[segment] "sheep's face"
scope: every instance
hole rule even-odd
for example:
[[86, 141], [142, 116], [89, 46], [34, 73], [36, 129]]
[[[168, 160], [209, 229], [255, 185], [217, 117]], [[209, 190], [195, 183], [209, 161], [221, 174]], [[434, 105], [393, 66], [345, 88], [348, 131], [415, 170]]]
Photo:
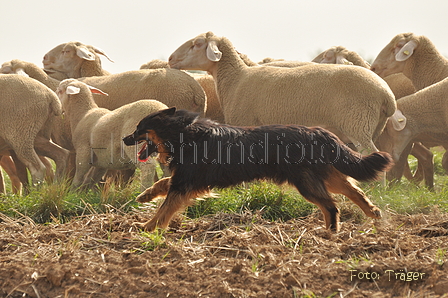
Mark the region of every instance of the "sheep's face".
[[418, 42], [417, 38], [411, 32], [406, 34], [400, 34], [393, 38], [391, 42], [383, 48], [384, 49], [380, 52], [371, 66], [371, 70], [373, 71], [383, 78], [384, 78], [392, 74], [403, 72], [405, 68], [406, 64], [408, 60], [412, 55], [414, 51], [418, 46]]
[[53, 70], [57, 69], [57, 65], [58, 65], [57, 61], [59, 58], [63, 49], [67, 43], [64, 43], [57, 46], [44, 55], [43, 60], [42, 62], [45, 70]]
[[408, 126], [404, 126], [402, 129], [398, 129], [396, 125], [393, 124], [393, 120], [389, 119], [383, 132], [377, 140], [378, 147], [383, 151], [390, 153], [395, 163], [397, 163], [402, 153], [411, 140], [413, 136], [411, 131]]
[[3, 63], [0, 69], [0, 73], [5, 74], [12, 74], [13, 72], [13, 68], [11, 62], [6, 62], [4, 63]]
[[86, 46], [81, 43], [77, 42], [70, 42], [59, 45], [50, 51], [44, 56], [43, 63], [45, 70], [52, 70], [56, 71], [61, 72], [72, 77], [79, 77], [79, 70], [80, 66], [85, 60], [89, 61], [93, 61], [97, 58], [93, 50], [90, 49]]
[[200, 70], [212, 72], [214, 65], [220, 60], [221, 56], [216, 39], [210, 32], [206, 34], [202, 34], [186, 42], [177, 49], [169, 58], [169, 64], [171, 68], [190, 70]]

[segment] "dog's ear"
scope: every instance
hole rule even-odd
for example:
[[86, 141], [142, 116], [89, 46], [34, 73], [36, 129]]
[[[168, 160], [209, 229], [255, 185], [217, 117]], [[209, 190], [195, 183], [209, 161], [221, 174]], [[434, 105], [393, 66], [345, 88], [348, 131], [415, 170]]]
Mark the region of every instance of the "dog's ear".
[[176, 107], [171, 107], [173, 108], [166, 109], [161, 111], [159, 115], [164, 116], [172, 116], [174, 115], [176, 111]]

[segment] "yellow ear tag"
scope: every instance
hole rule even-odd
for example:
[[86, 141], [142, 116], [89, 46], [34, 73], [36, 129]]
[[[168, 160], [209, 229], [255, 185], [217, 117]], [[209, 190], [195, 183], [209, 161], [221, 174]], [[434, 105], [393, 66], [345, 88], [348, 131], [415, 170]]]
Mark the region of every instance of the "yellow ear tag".
[[406, 55], [409, 55], [411, 53], [407, 50], [406, 49], [403, 53]]
[[396, 121], [401, 122], [405, 121], [404, 120], [404, 118], [400, 118]]

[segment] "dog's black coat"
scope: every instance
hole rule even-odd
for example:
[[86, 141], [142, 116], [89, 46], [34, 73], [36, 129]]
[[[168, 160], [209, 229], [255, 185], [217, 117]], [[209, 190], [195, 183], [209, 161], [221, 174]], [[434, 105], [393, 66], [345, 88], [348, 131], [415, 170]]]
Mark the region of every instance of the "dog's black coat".
[[[324, 180], [329, 176], [329, 167], [333, 166], [344, 174], [361, 181], [376, 179], [378, 171], [383, 171], [390, 163], [390, 157], [383, 153], [375, 153], [362, 159], [360, 155], [346, 146], [332, 133], [319, 127], [308, 127], [296, 125], [269, 125], [257, 127], [239, 127], [219, 124], [210, 120], [198, 118], [197, 113], [172, 108], [146, 116], [138, 125], [135, 133], [123, 139], [126, 145], [132, 145], [145, 139], [146, 131], [153, 130], [162, 139], [171, 159], [169, 166], [173, 173], [172, 186], [189, 185], [201, 188], [226, 187], [246, 181], [267, 178], [277, 183], [289, 182], [294, 185], [301, 184], [309, 179]], [[150, 140], [146, 151], [142, 152], [140, 158], [144, 159], [159, 148], [161, 144], [154, 144]]]
[[222, 188], [257, 179], [269, 179], [278, 184], [286, 182], [295, 186], [306, 199], [327, 210], [331, 215], [329, 227], [336, 228], [338, 211], [327, 191], [326, 183], [336, 171], [360, 181], [366, 181], [376, 179], [379, 173], [387, 169], [392, 164], [391, 157], [387, 153], [379, 152], [366, 156], [362, 156], [345, 145], [332, 133], [320, 127], [308, 127], [296, 125], [270, 125], [255, 127], [241, 127], [219, 124], [210, 120], [199, 118], [196, 113], [171, 108], [149, 115], [140, 121], [135, 132], [123, 139], [126, 145], [132, 145], [145, 140], [149, 145], [140, 154], [139, 158], [144, 159], [154, 152], [169, 155], [169, 167], [172, 173], [169, 191], [181, 194], [205, 192], [215, 187]]

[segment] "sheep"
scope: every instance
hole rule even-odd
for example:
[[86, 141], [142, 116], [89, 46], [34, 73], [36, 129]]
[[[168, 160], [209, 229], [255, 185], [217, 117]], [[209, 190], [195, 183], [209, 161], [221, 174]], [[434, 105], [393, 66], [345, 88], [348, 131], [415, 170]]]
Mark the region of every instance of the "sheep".
[[[399, 179], [403, 173], [408, 180], [419, 182], [423, 176], [419, 174], [423, 171], [424, 176], [432, 176], [433, 170], [433, 156], [432, 152], [420, 143], [414, 143], [411, 154], [417, 158], [419, 162], [419, 170], [417, 170], [415, 176], [412, 173], [407, 162], [407, 155], [402, 157], [406, 160], [401, 162], [397, 162], [392, 170], [387, 173], [387, 178], [390, 180], [399, 180]], [[370, 64], [361, 57], [358, 53], [349, 50], [342, 46], [334, 46], [322, 52], [311, 61], [321, 63], [355, 65], [370, 69]], [[415, 88], [411, 81], [406, 76], [401, 73], [397, 73], [386, 76], [384, 79], [391, 89], [394, 94], [396, 99], [412, 94], [416, 92]], [[426, 179], [427, 185], [430, 189], [434, 187], [430, 184], [431, 179]]]
[[412, 33], [404, 33], [397, 35], [383, 48], [374, 61], [371, 66], [371, 70], [384, 78], [391, 74], [398, 73], [402, 73], [411, 80], [417, 91], [420, 90], [442, 80], [448, 76], [448, 59], [443, 56], [436, 48], [432, 42], [426, 36], [419, 36]]
[[[397, 111], [389, 120], [383, 133], [378, 140], [382, 150], [389, 152], [397, 163], [402, 155], [406, 156], [409, 151], [408, 143], [419, 141], [432, 146], [441, 146], [448, 147], [448, 79], [447, 78], [439, 82], [417, 92], [397, 100]], [[428, 186], [433, 185], [433, 172], [429, 175], [424, 175]], [[433, 167], [429, 170], [433, 171]]]
[[280, 67], [288, 67], [286, 68], [305, 66], [314, 64], [313, 62], [301, 61], [271, 61], [273, 62], [269, 62], [265, 63], [259, 65], [263, 66]]
[[44, 55], [43, 62], [44, 70], [52, 77], [57, 79], [89, 77], [90, 76], [96, 76], [109, 75], [110, 73], [102, 68], [100, 59], [97, 53], [106, 57], [109, 61], [113, 62], [106, 54], [104, 51], [93, 46], [84, 44], [80, 42], [72, 41], [70, 42], [61, 44], [57, 46]]
[[[106, 76], [100, 76], [80, 78], [78, 79], [111, 95], [106, 98], [105, 97], [94, 93], [94, 98], [98, 106], [111, 110], [115, 109], [129, 103], [146, 98], [151, 98], [162, 102], [169, 106], [175, 106], [183, 109], [198, 112], [202, 117], [206, 110], [206, 99], [204, 91], [198, 83], [190, 76], [184, 72], [174, 69], [146, 69], [130, 71]], [[12, 60], [3, 64], [0, 72], [5, 73], [15, 73], [18, 69], [22, 69], [29, 76], [41, 82], [54, 91], [58, 88], [60, 81], [52, 78], [35, 64], [19, 60]]]
[[61, 115], [61, 105], [55, 93], [44, 85], [33, 79], [19, 75], [0, 75], [0, 90], [2, 90], [0, 97], [0, 109], [3, 115], [0, 119], [0, 152], [4, 153], [7, 150], [13, 150], [20, 161], [22, 161], [29, 170], [34, 184], [38, 184], [43, 182], [46, 170], [45, 166], [36, 154], [50, 157], [56, 162], [56, 177], [58, 180], [62, 179], [68, 156], [68, 151], [55, 144], [50, 140], [50, 136], [53, 122], [56, 116]]
[[360, 55], [355, 52], [349, 50], [342, 46], [334, 46], [324, 51], [315, 57], [312, 62], [318, 63], [335, 64], [356, 65], [361, 66], [366, 68], [370, 68], [369, 63], [363, 59]]
[[[199, 84], [205, 92], [207, 100], [207, 108], [205, 113], [205, 117], [216, 121], [220, 123], [224, 123], [224, 116], [219, 102], [217, 93], [216, 92], [215, 83], [212, 76], [204, 73], [194, 73], [188, 72]], [[169, 68], [168, 61], [164, 61], [159, 59], [154, 59], [142, 65], [139, 69], [148, 69], [165, 68]], [[249, 64], [251, 64], [249, 59], [247, 57], [246, 61], [249, 61]]]
[[[71, 188], [76, 189], [80, 188], [85, 189], [95, 185], [108, 169], [121, 170], [140, 168], [142, 177], [141, 182], [142, 190], [150, 186], [154, 180], [155, 166], [154, 159], [150, 158], [147, 162], [136, 162], [137, 151], [133, 147], [123, 148], [122, 138], [132, 132], [139, 121], [149, 114], [168, 107], [164, 104], [155, 100], [140, 100], [123, 106], [112, 111], [98, 107], [93, 98], [92, 92], [105, 96], [103, 92], [75, 79], [68, 79], [61, 82], [56, 92], [60, 98], [64, 112], [70, 124], [73, 144], [76, 152], [76, 171]], [[88, 172], [93, 165], [93, 171]]]
[[[443, 56], [437, 49], [433, 43], [425, 36], [419, 36], [412, 33], [403, 33], [395, 36], [390, 43], [385, 46], [378, 55], [372, 64], [371, 70], [375, 72], [382, 77], [401, 72], [410, 79], [416, 90], [421, 90], [448, 77], [448, 59]], [[446, 152], [442, 161], [443, 168], [448, 172], [448, 156]], [[423, 143], [424, 146], [430, 147], [429, 143]]]
[[140, 69], [152, 69], [165, 68], [169, 68], [169, 66], [168, 62], [163, 60], [158, 59], [154, 59], [150, 61], [142, 65], [141, 65]]
[[[106, 98], [98, 94], [94, 94], [94, 98], [99, 107], [113, 110], [127, 104], [141, 99], [150, 98], [160, 101], [170, 106], [175, 106], [184, 109], [198, 112], [203, 116], [206, 110], [206, 95], [200, 85], [189, 75], [182, 71], [171, 69], [162, 69], [148, 70], [130, 71], [119, 74], [112, 74], [108, 76], [102, 76], [82, 78], [78, 79], [111, 95]], [[53, 90], [57, 89], [60, 82], [52, 78], [35, 64], [19, 60], [13, 60], [3, 64], [0, 72], [5, 73], [13, 73], [22, 70], [31, 77], [43, 83]], [[57, 130], [54, 131], [53, 136], [55, 142], [65, 148], [70, 150], [74, 150], [71, 138], [70, 130], [66, 122], [56, 126]], [[72, 152], [69, 162], [68, 171], [70, 177], [74, 172], [74, 155]]]
[[311, 126], [321, 126], [335, 133], [346, 142], [352, 142], [362, 153], [378, 151], [373, 141], [381, 133], [388, 117], [394, 113], [396, 108], [395, 99], [392, 92], [385, 82], [372, 72], [364, 68], [351, 66], [316, 64], [294, 68], [266, 67], [248, 67], [239, 56], [228, 38], [215, 36], [211, 31], [200, 35], [184, 43], [168, 59], [171, 68], [209, 71], [215, 80], [220, 102], [224, 113], [226, 123], [234, 125], [295, 124]]

